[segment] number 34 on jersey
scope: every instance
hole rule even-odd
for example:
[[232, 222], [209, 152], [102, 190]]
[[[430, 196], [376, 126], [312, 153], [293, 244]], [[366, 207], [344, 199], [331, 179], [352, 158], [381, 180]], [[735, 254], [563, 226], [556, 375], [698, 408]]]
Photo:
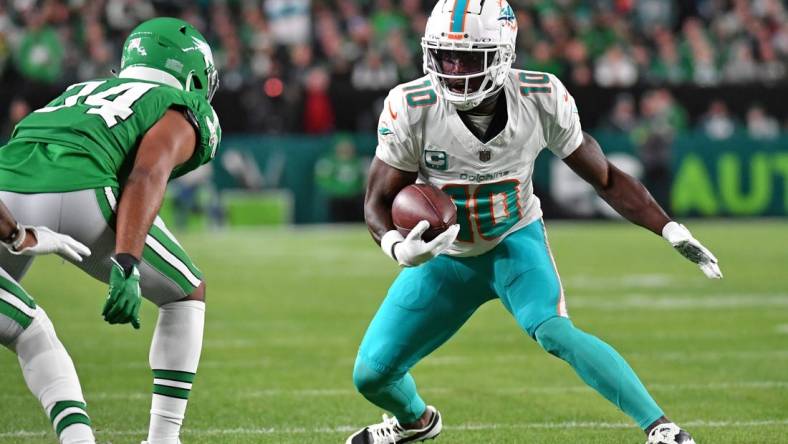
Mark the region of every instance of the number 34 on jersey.
[[159, 85], [153, 83], [141, 82], [127, 82], [110, 88], [98, 93], [93, 94], [95, 90], [104, 84], [107, 80], [100, 80], [75, 84], [70, 86], [65, 92], [76, 91], [73, 95], [66, 96], [62, 104], [44, 107], [34, 111], [43, 113], [52, 112], [77, 105], [80, 98], [85, 98], [84, 104], [91, 108], [84, 111], [89, 114], [95, 114], [101, 116], [109, 129], [115, 126], [119, 120], [125, 120], [133, 113], [132, 105], [146, 93]]

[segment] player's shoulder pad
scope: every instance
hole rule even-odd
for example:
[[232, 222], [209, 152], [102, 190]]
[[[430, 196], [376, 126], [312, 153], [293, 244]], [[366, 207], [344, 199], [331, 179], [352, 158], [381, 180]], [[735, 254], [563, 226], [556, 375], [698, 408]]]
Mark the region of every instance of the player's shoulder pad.
[[391, 136], [398, 138], [406, 137], [411, 128], [416, 125], [426, 114], [426, 110], [437, 103], [438, 99], [434, 86], [427, 75], [418, 79], [398, 85], [391, 90], [385, 100], [378, 127], [378, 137]]
[[212, 159], [215, 155], [220, 142], [222, 134], [218, 116], [208, 101], [200, 94], [177, 89], [170, 86], [163, 85], [152, 90], [158, 99], [159, 105], [167, 108], [175, 106], [184, 108], [187, 118], [197, 131], [200, 137], [198, 142], [200, 157], [203, 163]]
[[213, 108], [206, 99], [196, 94], [188, 93], [191, 99], [187, 101], [187, 115], [193, 124], [198, 129], [200, 136], [200, 144], [205, 154], [207, 154], [205, 161], [212, 159], [215, 155], [222, 136], [221, 128], [218, 116]]

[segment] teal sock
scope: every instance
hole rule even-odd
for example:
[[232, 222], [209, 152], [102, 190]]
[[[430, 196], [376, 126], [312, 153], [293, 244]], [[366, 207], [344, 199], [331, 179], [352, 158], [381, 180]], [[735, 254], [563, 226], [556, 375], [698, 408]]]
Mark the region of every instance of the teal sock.
[[628, 415], [644, 430], [664, 414], [658, 406], [627, 362], [609, 345], [599, 339], [576, 328], [568, 318], [556, 317], [545, 322], [537, 328], [535, 335], [538, 342], [545, 350], [569, 363], [584, 382], [590, 386]]
[[426, 405], [417, 392], [414, 379], [408, 372], [400, 373], [385, 371], [367, 363], [358, 357], [355, 365], [353, 377], [354, 383], [359, 392], [368, 400], [377, 406], [393, 414], [401, 424], [407, 424], [417, 421], [423, 414], [426, 409]]

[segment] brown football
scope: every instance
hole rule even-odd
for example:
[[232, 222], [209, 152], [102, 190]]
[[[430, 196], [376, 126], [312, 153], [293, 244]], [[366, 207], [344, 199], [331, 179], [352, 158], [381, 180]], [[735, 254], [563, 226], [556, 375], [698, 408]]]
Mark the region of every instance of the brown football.
[[423, 234], [422, 239], [426, 241], [430, 241], [451, 226], [456, 223], [457, 211], [456, 205], [448, 195], [437, 187], [427, 184], [414, 184], [406, 187], [398, 193], [393, 202], [392, 209], [392, 216], [393, 222], [397, 229], [403, 236], [407, 236], [411, 229], [422, 220], [427, 220], [430, 224], [430, 228]]

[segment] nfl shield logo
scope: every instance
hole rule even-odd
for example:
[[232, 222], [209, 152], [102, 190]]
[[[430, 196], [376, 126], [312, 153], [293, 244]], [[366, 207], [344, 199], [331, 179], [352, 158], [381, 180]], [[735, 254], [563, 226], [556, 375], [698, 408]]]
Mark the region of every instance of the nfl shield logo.
[[489, 150], [481, 150], [483, 151], [479, 151], [479, 157], [480, 161], [485, 162], [489, 161], [491, 158], [491, 151]]

